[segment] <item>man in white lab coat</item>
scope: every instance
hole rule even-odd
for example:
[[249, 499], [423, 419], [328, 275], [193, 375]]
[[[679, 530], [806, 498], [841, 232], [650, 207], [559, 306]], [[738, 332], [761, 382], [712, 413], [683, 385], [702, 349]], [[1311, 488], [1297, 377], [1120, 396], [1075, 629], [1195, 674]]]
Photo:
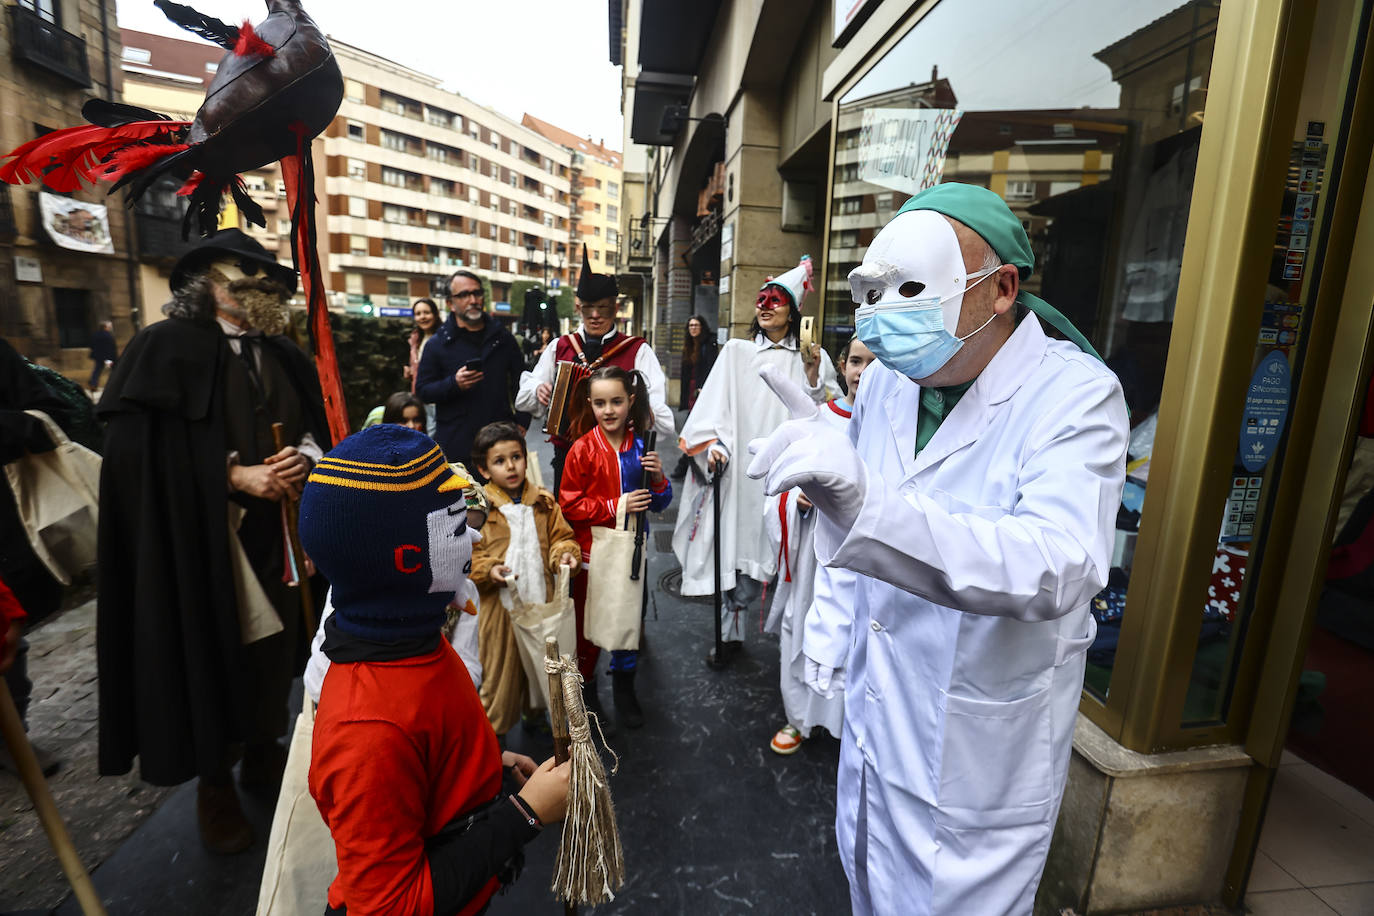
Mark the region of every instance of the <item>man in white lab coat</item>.
[[[866, 373], [847, 436], [820, 420], [810, 399], [783, 381], [771, 381], [794, 418], [754, 445], [750, 475], [764, 477], [769, 494], [799, 486], [823, 514], [817, 528], [817, 613], [809, 614], [804, 642], [808, 685], [824, 694], [843, 681], [846, 706], [838, 785], [837, 838], [857, 914], [1030, 914], [1063, 792], [1087, 650], [1096, 632], [1087, 603], [1106, 581], [1123, 476], [1129, 422], [1119, 382], [1059, 312], [1020, 288], [1034, 264], [1022, 225], [995, 193], [952, 182], [926, 190], [909, 201], [875, 239], [862, 264], [850, 274], [858, 334], [881, 362]], [[1044, 334], [1042, 317], [1075, 341], [1054, 340]]]

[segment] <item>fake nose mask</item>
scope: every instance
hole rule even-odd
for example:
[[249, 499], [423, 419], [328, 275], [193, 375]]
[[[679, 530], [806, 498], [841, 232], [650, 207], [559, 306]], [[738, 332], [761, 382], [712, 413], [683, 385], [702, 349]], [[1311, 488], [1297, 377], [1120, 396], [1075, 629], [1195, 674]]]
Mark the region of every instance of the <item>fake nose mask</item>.
[[854, 301], [860, 305], [855, 314], [856, 335], [872, 350], [879, 362], [912, 379], [927, 378], [944, 366], [971, 336], [984, 328], [992, 319], [962, 338], [955, 336], [967, 283], [980, 282], [996, 272], [996, 268], [967, 275], [957, 236], [949, 222], [936, 211], [916, 210], [898, 215], [878, 234], [861, 264], [848, 274]]

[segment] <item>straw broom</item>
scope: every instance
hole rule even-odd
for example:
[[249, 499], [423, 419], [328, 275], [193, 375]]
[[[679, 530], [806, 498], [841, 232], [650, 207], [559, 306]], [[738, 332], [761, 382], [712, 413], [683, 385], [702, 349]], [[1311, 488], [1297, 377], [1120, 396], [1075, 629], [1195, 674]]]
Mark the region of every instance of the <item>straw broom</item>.
[[624, 861], [606, 772], [591, 736], [591, 726], [582, 699], [582, 678], [575, 663], [566, 657], [558, 658], [556, 640], [549, 638], [546, 644], [546, 671], [549, 675], [551, 696], [560, 696], [566, 717], [566, 739], [561, 733], [564, 729], [561, 716], [553, 719], [557, 762], [565, 759], [560, 752], [564, 739], [572, 762], [568, 804], [552, 887], [556, 898], [565, 901], [565, 909], [574, 912], [577, 904], [593, 905], [614, 900], [614, 894], [624, 883]]

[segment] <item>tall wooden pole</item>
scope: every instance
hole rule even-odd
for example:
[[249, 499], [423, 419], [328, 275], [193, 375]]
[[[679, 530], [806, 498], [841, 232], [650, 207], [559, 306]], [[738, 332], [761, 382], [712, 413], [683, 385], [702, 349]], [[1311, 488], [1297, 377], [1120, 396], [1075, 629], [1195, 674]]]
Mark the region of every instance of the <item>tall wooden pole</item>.
[[[313, 639], [316, 632], [315, 610], [311, 588], [303, 563], [304, 554], [298, 532], [298, 500], [294, 497], [287, 497], [285, 512], [287, 534], [295, 563], [306, 633], [307, 644]], [[275, 422], [271, 427], [276, 451], [279, 452], [285, 447], [283, 423]]]

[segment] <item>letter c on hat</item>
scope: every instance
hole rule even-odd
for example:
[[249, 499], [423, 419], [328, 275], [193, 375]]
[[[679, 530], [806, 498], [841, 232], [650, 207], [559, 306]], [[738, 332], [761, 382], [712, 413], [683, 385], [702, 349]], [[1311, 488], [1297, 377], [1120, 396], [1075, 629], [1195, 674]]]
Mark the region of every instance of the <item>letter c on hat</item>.
[[418, 562], [413, 566], [406, 566], [405, 551], [413, 551], [417, 553], [422, 553], [421, 547], [413, 545], [406, 544], [396, 547], [394, 553], [394, 561], [396, 569], [402, 573], [413, 574], [419, 571], [423, 568], [423, 564]]

